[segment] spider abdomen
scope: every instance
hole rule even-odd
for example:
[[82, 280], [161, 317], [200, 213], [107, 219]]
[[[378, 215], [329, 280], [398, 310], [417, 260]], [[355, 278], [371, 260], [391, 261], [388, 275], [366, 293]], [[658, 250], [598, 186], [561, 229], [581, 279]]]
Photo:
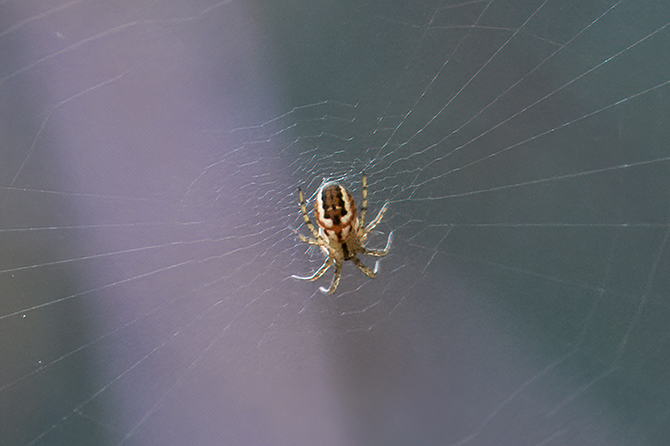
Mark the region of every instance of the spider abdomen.
[[345, 241], [351, 233], [356, 221], [356, 207], [354, 199], [351, 195], [343, 186], [336, 182], [330, 182], [323, 185], [317, 194], [315, 205], [315, 216], [318, 226], [322, 228], [331, 240], [341, 243]]

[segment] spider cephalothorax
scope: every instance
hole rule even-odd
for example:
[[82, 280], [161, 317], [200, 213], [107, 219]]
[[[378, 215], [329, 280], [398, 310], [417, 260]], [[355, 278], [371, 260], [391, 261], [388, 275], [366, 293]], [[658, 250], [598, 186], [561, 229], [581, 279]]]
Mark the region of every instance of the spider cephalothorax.
[[314, 226], [309, 218], [302, 190], [299, 187], [299, 200], [303, 218], [313, 237], [307, 237], [299, 233], [297, 234], [303, 242], [320, 247], [327, 257], [322, 266], [310, 277], [292, 276], [296, 279], [314, 281], [321, 277], [334, 263], [335, 271], [330, 287], [326, 289], [321, 286], [320, 291], [330, 294], [335, 291], [340, 281], [342, 264], [345, 260], [350, 260], [370, 278], [375, 278], [377, 270], [377, 263], [372, 271], [357, 258], [358, 253], [379, 257], [387, 255], [390, 250], [392, 239], [392, 231], [389, 235], [386, 246], [383, 250], [372, 250], [365, 247], [368, 234], [378, 225], [386, 211], [388, 203], [384, 205], [375, 219], [366, 228], [365, 219], [367, 211], [367, 179], [364, 172], [362, 178], [362, 205], [358, 216], [355, 202], [351, 194], [343, 186], [336, 182], [330, 182], [323, 184], [317, 192], [314, 212], [318, 230]]

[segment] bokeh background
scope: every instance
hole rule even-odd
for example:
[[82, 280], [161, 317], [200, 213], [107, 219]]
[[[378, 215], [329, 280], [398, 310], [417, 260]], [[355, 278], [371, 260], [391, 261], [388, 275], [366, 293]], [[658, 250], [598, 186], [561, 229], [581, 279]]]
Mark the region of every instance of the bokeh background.
[[[512, 1], [194, 1], [8, 0], [0, 4], [0, 443], [10, 445], [670, 445], [670, 246], [670, 58], [670, 5], [662, 0]], [[321, 253], [302, 244], [292, 231], [306, 232], [297, 206], [297, 187], [302, 186], [310, 199], [324, 180], [340, 180], [359, 200], [362, 171], [368, 174], [371, 215], [388, 201], [390, 210], [369, 243], [380, 247], [393, 229], [395, 246], [373, 281], [347, 263], [336, 295], [320, 294], [331, 273], [316, 283], [296, 282], [290, 275], [307, 275], [323, 262]]]

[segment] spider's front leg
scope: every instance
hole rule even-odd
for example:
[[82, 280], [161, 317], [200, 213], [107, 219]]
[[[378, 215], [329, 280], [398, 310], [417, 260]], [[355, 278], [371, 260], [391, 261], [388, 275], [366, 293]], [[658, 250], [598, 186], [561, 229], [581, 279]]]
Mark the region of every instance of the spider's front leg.
[[304, 277], [295, 275], [290, 276], [295, 279], [309, 281], [314, 281], [318, 279], [329, 269], [333, 262], [332, 258], [328, 257], [324, 262], [320, 268], [312, 275], [308, 277]]
[[340, 281], [341, 276], [342, 262], [338, 260], [335, 260], [336, 267], [335, 269], [335, 273], [332, 280], [329, 288], [325, 289], [324, 287], [320, 287], [320, 291], [326, 294], [333, 294], [335, 291]]
[[374, 271], [369, 268], [361, 262], [361, 260], [355, 255], [351, 257], [352, 262], [365, 274], [369, 277], [371, 278], [375, 278], [376, 276], [377, 271], [378, 267], [378, 263], [375, 264], [375, 268]]

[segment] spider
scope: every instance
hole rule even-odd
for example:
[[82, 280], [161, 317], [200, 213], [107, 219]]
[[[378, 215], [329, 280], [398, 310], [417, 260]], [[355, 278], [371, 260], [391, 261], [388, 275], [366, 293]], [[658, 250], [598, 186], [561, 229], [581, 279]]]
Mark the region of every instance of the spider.
[[386, 246], [383, 250], [375, 250], [366, 248], [366, 240], [368, 235], [381, 221], [387, 209], [388, 202], [384, 204], [376, 218], [365, 227], [365, 219], [367, 211], [367, 178], [365, 172], [362, 172], [362, 204], [359, 218], [353, 197], [343, 186], [336, 182], [329, 182], [321, 186], [317, 192], [314, 211], [314, 215], [318, 228], [318, 232], [309, 217], [302, 189], [299, 186], [299, 202], [303, 218], [313, 237], [307, 237], [295, 231], [300, 240], [311, 245], [320, 247], [327, 257], [321, 267], [309, 277], [291, 276], [296, 279], [310, 281], [316, 281], [335, 263], [335, 272], [329, 288], [319, 287], [322, 292], [328, 294], [334, 293], [340, 280], [343, 261], [350, 260], [365, 274], [371, 278], [375, 278], [378, 267], [377, 261], [374, 271], [364, 265], [357, 256], [358, 253], [379, 257], [387, 256], [391, 247], [393, 232], [389, 234]]

